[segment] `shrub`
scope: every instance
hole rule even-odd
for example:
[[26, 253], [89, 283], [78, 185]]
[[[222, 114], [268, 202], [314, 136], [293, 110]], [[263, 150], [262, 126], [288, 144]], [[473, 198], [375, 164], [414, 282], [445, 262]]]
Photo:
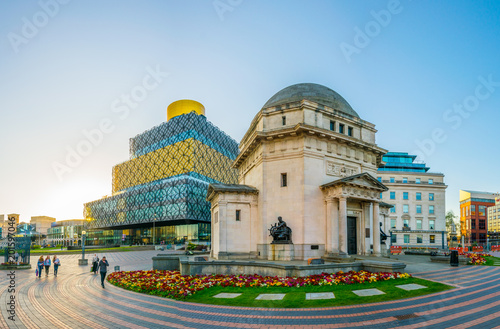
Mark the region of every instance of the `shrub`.
[[39, 245], [33, 245], [32, 248], [32, 249], [36, 250], [34, 249], [41, 249], [41, 246]]

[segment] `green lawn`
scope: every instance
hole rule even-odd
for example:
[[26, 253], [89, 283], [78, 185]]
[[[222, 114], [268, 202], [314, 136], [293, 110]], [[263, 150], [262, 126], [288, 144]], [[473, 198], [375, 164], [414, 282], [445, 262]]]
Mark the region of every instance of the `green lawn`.
[[[416, 278], [392, 280], [372, 283], [330, 286], [307, 286], [299, 288], [274, 287], [264, 288], [251, 288], [223, 287], [217, 286], [199, 292], [186, 298], [185, 301], [189, 302], [218, 305], [256, 307], [283, 308], [295, 308], [324, 307], [348, 305], [381, 302], [413, 297], [434, 293], [455, 288], [447, 285]], [[306, 293], [313, 292], [333, 292], [336, 299], [324, 300], [306, 300]], [[266, 293], [286, 293], [285, 299], [279, 301], [259, 300], [254, 300], [258, 295]], [[371, 289], [375, 288], [385, 292], [385, 294], [367, 297], [360, 297], [353, 293], [352, 290]], [[409, 284], [414, 283], [428, 287], [424, 289], [409, 291], [394, 287], [397, 285]], [[214, 298], [213, 296], [222, 293], [242, 293], [241, 296], [231, 299]]]
[[[485, 257], [486, 261], [487, 262], [483, 265], [488, 266], [500, 266], [500, 258], [491, 256], [492, 257]], [[495, 264], [496, 262], [496, 265]]]
[[[59, 248], [45, 248], [43, 249], [33, 249], [31, 250], [31, 254], [66, 254], [81, 254], [83, 250], [62, 250]], [[134, 251], [134, 247], [120, 247], [118, 248], [111, 248], [89, 249], [85, 248], [85, 253], [87, 254], [91, 254], [99, 252], [99, 253], [112, 251], [119, 252]]]

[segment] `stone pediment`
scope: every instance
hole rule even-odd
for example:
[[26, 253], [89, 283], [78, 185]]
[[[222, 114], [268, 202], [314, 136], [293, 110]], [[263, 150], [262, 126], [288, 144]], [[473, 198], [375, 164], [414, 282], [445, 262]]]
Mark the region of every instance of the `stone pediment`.
[[368, 173], [363, 173], [354, 175], [333, 181], [329, 183], [322, 185], [321, 188], [323, 189], [331, 187], [347, 185], [362, 187], [382, 192], [388, 190], [388, 188]]

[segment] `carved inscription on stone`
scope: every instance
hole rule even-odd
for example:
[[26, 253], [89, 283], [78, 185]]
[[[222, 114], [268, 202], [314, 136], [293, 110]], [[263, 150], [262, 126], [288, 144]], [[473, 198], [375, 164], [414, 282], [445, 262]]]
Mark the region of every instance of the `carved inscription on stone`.
[[326, 174], [334, 176], [347, 177], [358, 174], [358, 169], [354, 167], [347, 166], [339, 164], [335, 164], [334, 162], [330, 161], [326, 161]]

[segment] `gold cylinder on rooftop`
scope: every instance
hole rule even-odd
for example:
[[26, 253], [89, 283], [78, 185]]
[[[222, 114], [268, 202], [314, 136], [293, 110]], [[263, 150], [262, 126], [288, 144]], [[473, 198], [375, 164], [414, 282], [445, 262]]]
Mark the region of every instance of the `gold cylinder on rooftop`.
[[200, 103], [196, 101], [192, 100], [180, 100], [170, 104], [167, 109], [167, 122], [172, 118], [180, 115], [189, 113], [193, 111], [200, 115], [205, 115], [205, 110], [204, 106]]

